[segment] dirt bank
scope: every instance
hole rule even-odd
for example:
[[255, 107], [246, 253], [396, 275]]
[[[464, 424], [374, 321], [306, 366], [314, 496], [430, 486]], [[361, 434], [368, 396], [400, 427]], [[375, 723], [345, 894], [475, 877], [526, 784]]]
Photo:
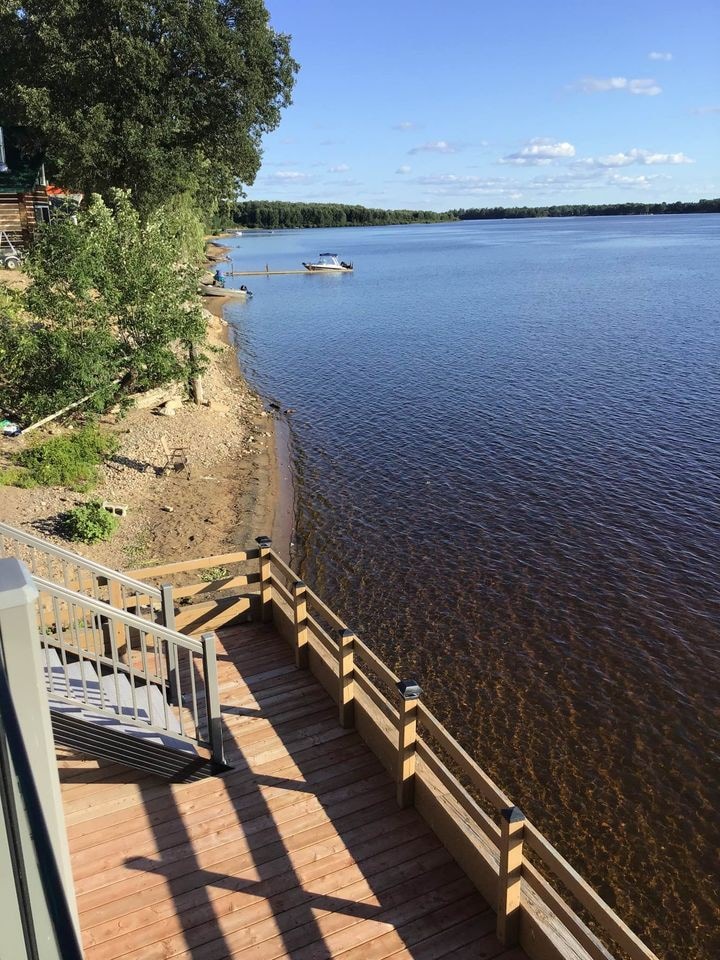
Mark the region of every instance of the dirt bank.
[[[157, 408], [133, 409], [122, 419], [112, 415], [102, 418], [101, 424], [116, 434], [121, 444], [117, 453], [103, 469], [102, 483], [90, 494], [78, 494], [59, 488], [1, 488], [0, 520], [41, 535], [113, 567], [124, 569], [220, 553], [252, 544], [256, 535], [272, 535], [279, 499], [279, 473], [274, 418], [241, 375], [225, 322], [216, 315], [209, 318], [210, 365], [203, 377], [204, 394], [211, 406], [198, 406], [187, 400], [170, 416], [162, 415]], [[129, 511], [110, 542], [92, 546], [68, 544], [58, 535], [58, 521], [65, 510], [95, 498], [126, 505]], [[180, 471], [162, 471], [167, 459], [162, 446], [163, 437], [170, 448], [181, 447], [188, 466]], [[9, 455], [28, 440], [0, 438], [0, 465], [6, 465]], [[213, 311], [221, 310], [222, 301], [212, 301]]]

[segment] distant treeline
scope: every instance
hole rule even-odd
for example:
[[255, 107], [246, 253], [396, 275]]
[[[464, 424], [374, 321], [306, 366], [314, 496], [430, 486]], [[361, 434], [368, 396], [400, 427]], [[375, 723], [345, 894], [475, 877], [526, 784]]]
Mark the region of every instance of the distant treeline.
[[355, 205], [274, 201], [248, 201], [239, 204], [233, 215], [235, 226], [270, 229], [308, 227], [368, 226], [482, 219], [511, 219], [549, 217], [644, 215], [653, 214], [708, 213], [720, 212], [720, 198], [691, 202], [655, 203], [632, 202], [617, 204], [580, 204], [539, 207], [502, 207], [459, 209], [442, 212], [411, 210], [388, 210]]
[[460, 209], [448, 212], [452, 219], [466, 220], [485, 219], [507, 219], [549, 217], [640, 215], [657, 214], [705, 213], [720, 212], [720, 198], [709, 200], [704, 198], [696, 202], [651, 203], [631, 202], [616, 204], [590, 204], [558, 205], [543, 207], [517, 207], [507, 208], [503, 207]]
[[232, 216], [236, 225], [251, 228], [273, 229], [278, 228], [315, 227], [370, 226], [444, 221], [456, 219], [453, 214], [413, 210], [389, 210], [353, 205], [322, 203], [298, 203], [278, 201], [247, 201], [239, 204]]

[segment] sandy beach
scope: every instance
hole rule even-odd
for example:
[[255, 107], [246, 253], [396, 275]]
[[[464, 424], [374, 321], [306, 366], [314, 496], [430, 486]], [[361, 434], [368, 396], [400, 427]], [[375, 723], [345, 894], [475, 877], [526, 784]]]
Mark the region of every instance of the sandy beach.
[[[287, 552], [291, 529], [292, 494], [283, 485], [290, 482], [287, 458], [287, 429], [242, 376], [227, 323], [221, 318], [224, 300], [207, 298], [209, 365], [202, 378], [206, 405], [199, 406], [182, 396], [181, 388], [150, 392], [137, 398], [137, 404], [122, 417], [114, 413], [100, 418], [100, 426], [116, 434], [120, 444], [117, 453], [101, 470], [101, 483], [89, 494], [80, 494], [61, 488], [2, 488], [0, 519], [115, 568], [126, 570], [148, 565], [217, 554], [248, 546], [260, 535], [271, 535], [282, 554]], [[127, 506], [127, 513], [111, 541], [94, 545], [70, 544], [59, 535], [59, 519], [64, 512], [93, 498]], [[0, 438], [0, 467], [7, 466], [11, 455], [26, 444], [66, 430], [68, 421], [19, 439]], [[169, 448], [182, 448], [188, 466], [180, 471], [162, 470], [168, 460], [163, 450], [163, 439]], [[162, 411], [168, 398], [177, 398], [171, 406], [178, 406], [170, 415]]]

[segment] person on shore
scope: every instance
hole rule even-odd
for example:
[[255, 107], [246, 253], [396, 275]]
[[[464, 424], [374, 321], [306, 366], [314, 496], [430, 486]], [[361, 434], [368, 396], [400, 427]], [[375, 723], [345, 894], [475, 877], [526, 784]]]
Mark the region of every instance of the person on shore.
[[224, 275], [219, 268], [215, 270], [213, 281], [214, 285], [219, 287], [224, 288], [225, 284], [225, 279]]

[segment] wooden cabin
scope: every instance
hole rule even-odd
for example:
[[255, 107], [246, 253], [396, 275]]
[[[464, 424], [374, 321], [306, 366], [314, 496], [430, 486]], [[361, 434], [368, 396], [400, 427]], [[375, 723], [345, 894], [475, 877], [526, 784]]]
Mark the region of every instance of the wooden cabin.
[[29, 144], [20, 127], [0, 127], [0, 233], [5, 233], [10, 241], [17, 247], [23, 249], [29, 245], [37, 224], [50, 220], [50, 207], [44, 171], [43, 157], [36, 147]]

